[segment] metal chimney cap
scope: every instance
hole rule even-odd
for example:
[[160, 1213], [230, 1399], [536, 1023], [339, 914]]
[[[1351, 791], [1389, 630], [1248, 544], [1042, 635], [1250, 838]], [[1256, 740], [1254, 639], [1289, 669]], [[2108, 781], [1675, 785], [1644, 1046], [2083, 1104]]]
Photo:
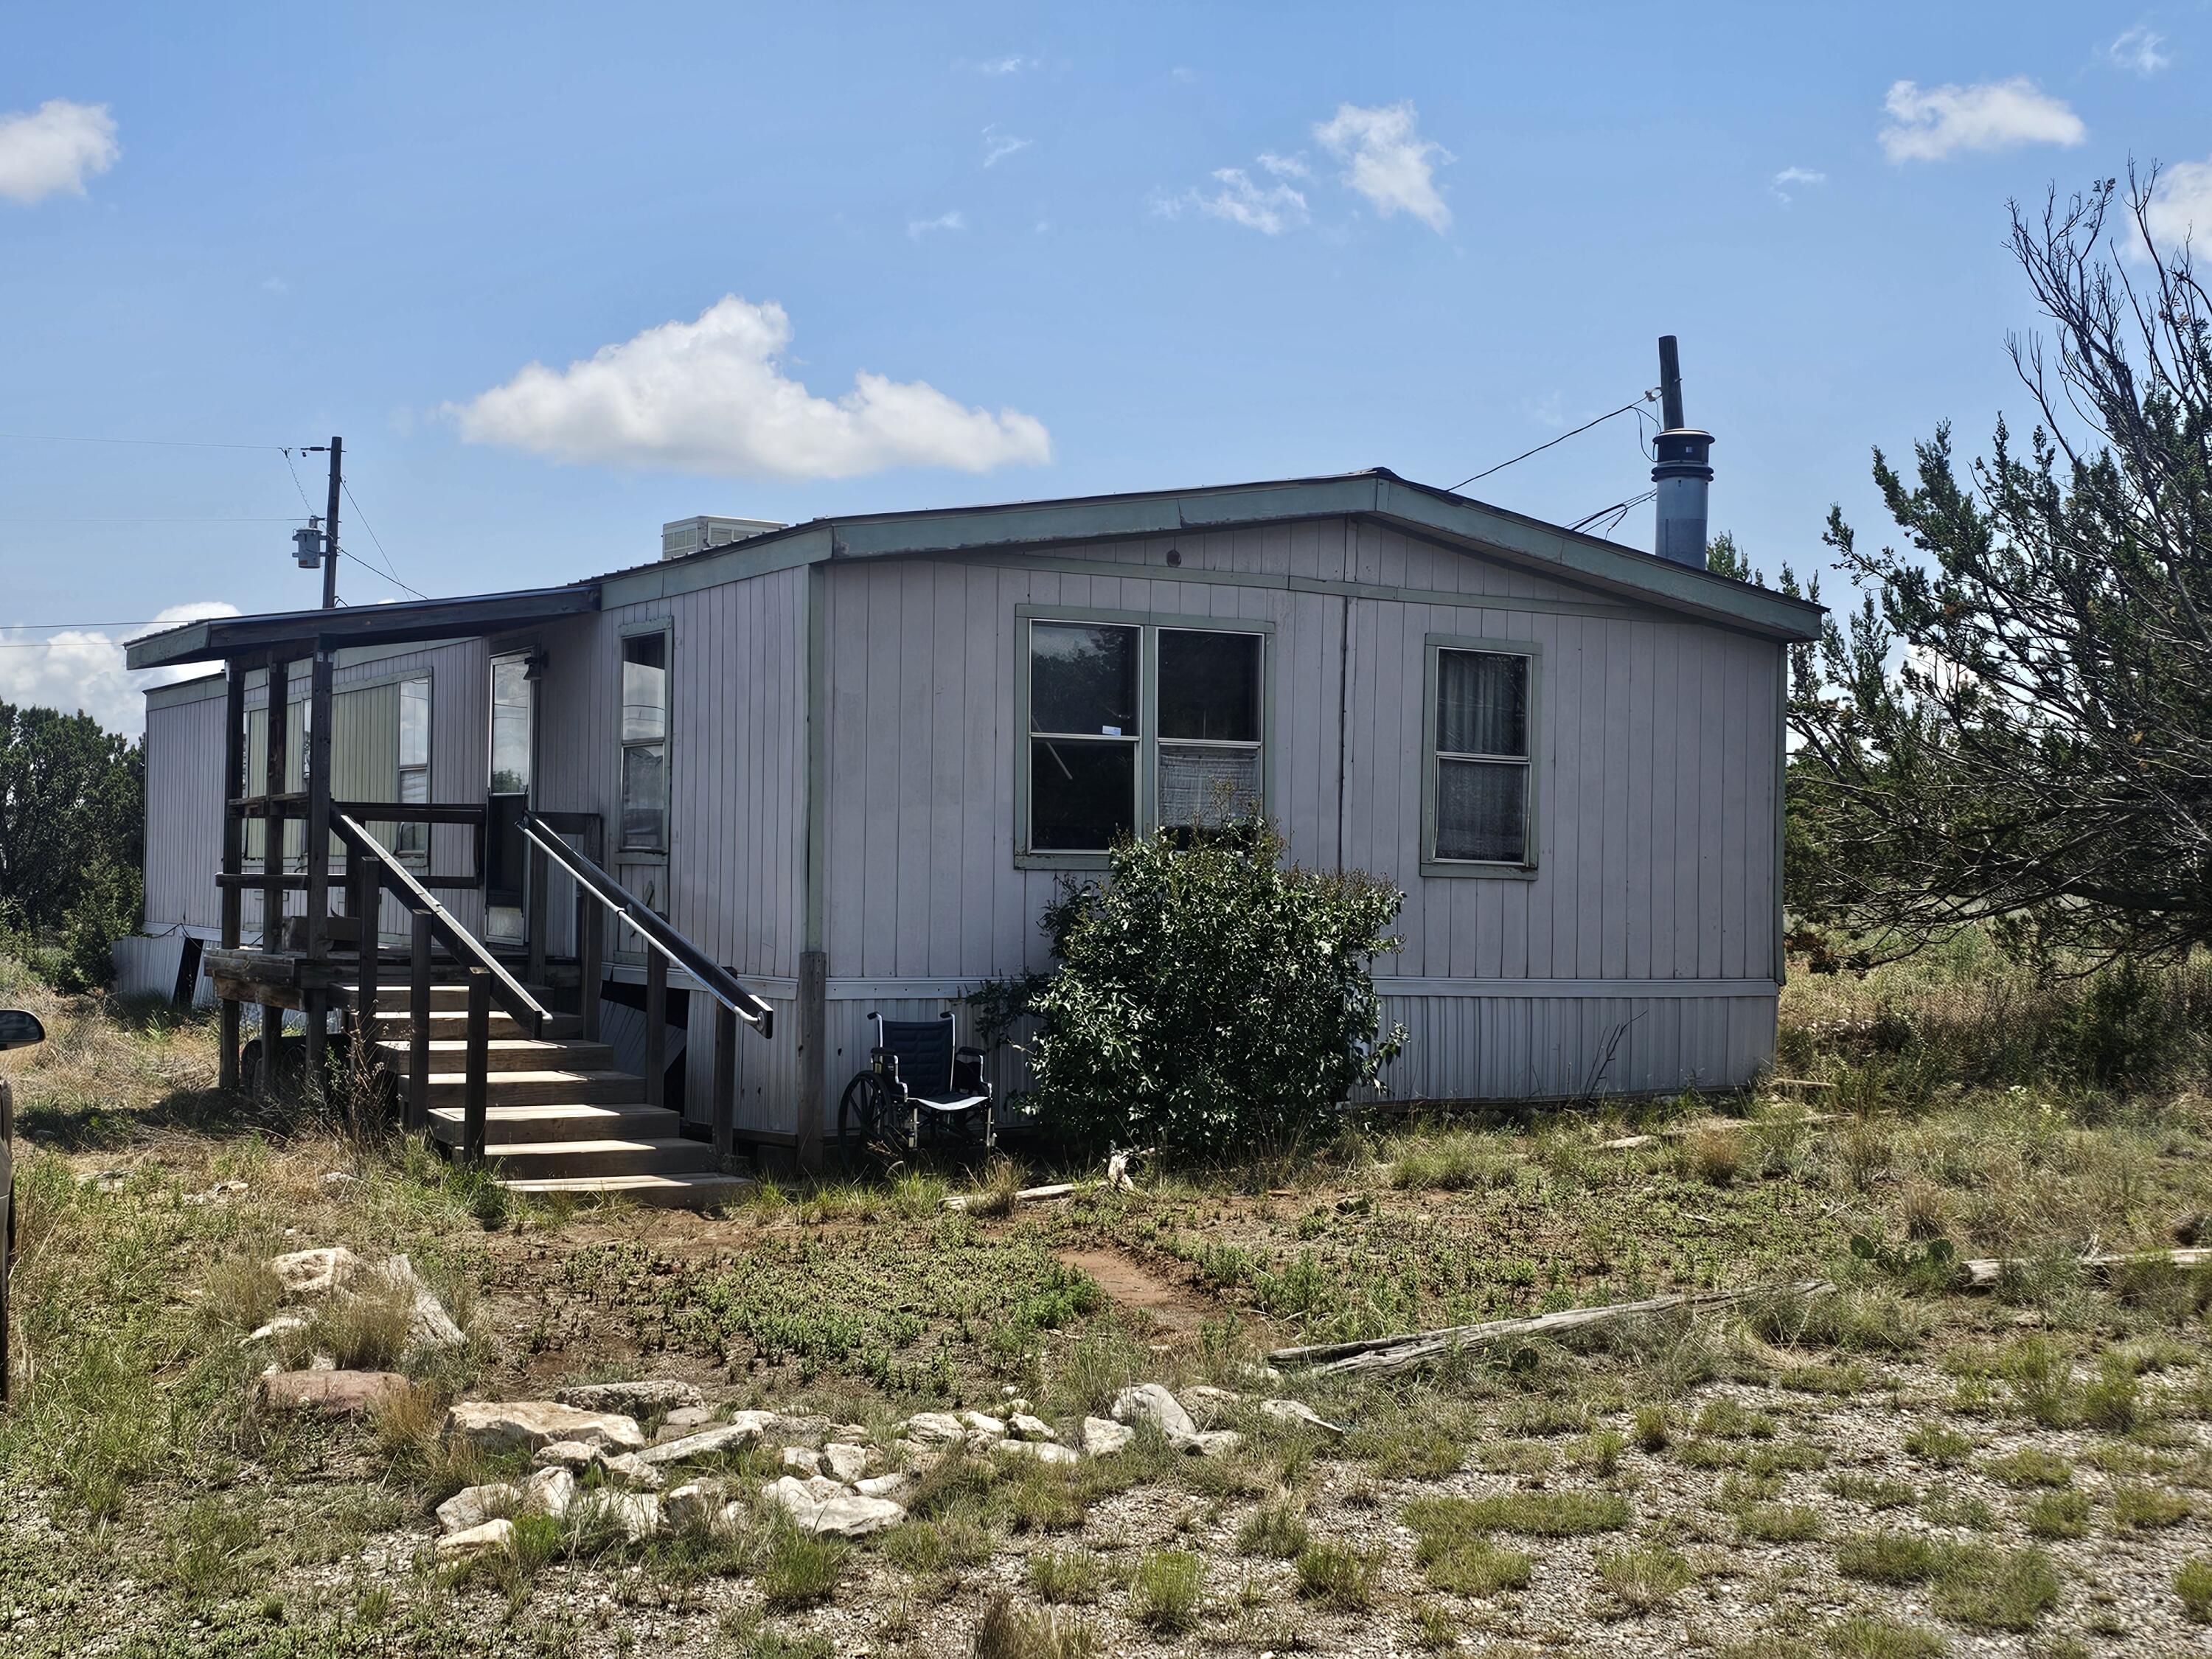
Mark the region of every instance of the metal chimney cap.
[[1655, 482], [1670, 478], [1693, 477], [1709, 482], [1715, 476], [1708, 459], [1715, 440], [1712, 434], [1698, 428], [1677, 428], [1661, 432], [1654, 441], [1656, 461], [1650, 476]]

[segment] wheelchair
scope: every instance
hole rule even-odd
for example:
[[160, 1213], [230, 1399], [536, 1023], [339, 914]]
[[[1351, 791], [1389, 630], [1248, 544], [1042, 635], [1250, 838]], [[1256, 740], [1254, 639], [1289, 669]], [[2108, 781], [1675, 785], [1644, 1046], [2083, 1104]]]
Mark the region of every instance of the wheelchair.
[[933, 1020], [891, 1020], [875, 1012], [867, 1016], [878, 1027], [868, 1067], [856, 1074], [845, 1089], [839, 1108], [839, 1139], [848, 1161], [870, 1157], [888, 1162], [915, 1155], [927, 1144], [946, 1149], [990, 1152], [995, 1146], [992, 1086], [984, 1076], [985, 1054], [981, 1048], [957, 1044], [954, 1015], [949, 1011]]

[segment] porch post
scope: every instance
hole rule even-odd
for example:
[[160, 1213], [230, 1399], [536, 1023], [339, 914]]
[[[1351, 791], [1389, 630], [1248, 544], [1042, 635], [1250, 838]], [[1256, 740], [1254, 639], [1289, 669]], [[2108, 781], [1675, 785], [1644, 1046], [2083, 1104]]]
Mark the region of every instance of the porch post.
[[[311, 664], [308, 747], [306, 769], [307, 802], [303, 847], [306, 877], [304, 965], [323, 963], [330, 955], [329, 897], [333, 653], [319, 640]], [[305, 1090], [309, 1099], [319, 1097], [324, 1091], [329, 996], [320, 988], [309, 988], [303, 994]]]
[[799, 960], [798, 1021], [799, 1077], [795, 1152], [798, 1166], [805, 1172], [822, 1169], [826, 1049], [826, 952], [817, 949], [802, 951]]
[[726, 1168], [734, 1152], [734, 1115], [738, 1022], [735, 1012], [718, 1000], [715, 1005], [714, 1043], [711, 1124], [718, 1167]]
[[[242, 872], [243, 823], [241, 798], [245, 795], [246, 667], [234, 658], [226, 663], [225, 747], [222, 775], [224, 812], [220, 867], [224, 876], [234, 878]], [[235, 1092], [240, 1086], [240, 1003], [234, 997], [224, 996], [219, 1004], [219, 1088]], [[235, 951], [242, 942], [242, 890], [233, 883], [225, 883], [220, 893], [220, 944], [225, 951]]]
[[[262, 806], [264, 831], [264, 874], [271, 879], [262, 888], [262, 940], [264, 950], [275, 951], [283, 946], [285, 918], [283, 888], [276, 878], [283, 875], [288, 820], [283, 816], [278, 799], [285, 793], [289, 740], [289, 662], [272, 654], [266, 672], [265, 729], [267, 736]], [[283, 1008], [264, 1001], [260, 1006], [259, 1035], [261, 1045], [260, 1092], [272, 1099], [277, 1093], [277, 1064], [283, 1026]]]
[[648, 943], [646, 948], [647, 980], [644, 1041], [644, 1097], [647, 1107], [658, 1108], [665, 1106], [667, 958]]

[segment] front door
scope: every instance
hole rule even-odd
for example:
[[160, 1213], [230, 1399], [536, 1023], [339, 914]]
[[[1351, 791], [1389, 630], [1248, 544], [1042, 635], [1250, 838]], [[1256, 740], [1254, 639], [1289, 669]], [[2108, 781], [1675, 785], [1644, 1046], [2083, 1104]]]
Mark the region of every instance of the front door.
[[530, 810], [534, 766], [536, 684], [530, 654], [496, 655], [491, 659], [489, 806], [486, 862], [487, 936], [493, 940], [520, 942], [526, 938], [526, 844], [520, 832], [520, 818]]

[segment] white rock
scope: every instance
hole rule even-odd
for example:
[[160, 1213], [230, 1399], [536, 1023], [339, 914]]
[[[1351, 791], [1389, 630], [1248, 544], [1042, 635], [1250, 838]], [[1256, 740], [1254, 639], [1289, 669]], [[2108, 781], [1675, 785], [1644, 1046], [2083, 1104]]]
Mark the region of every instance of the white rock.
[[954, 1444], [965, 1440], [968, 1430], [959, 1419], [945, 1413], [927, 1412], [914, 1414], [901, 1427], [905, 1437], [924, 1447]]
[[647, 1462], [658, 1465], [682, 1462], [690, 1458], [709, 1455], [753, 1443], [772, 1430], [781, 1431], [794, 1425], [793, 1420], [769, 1412], [740, 1412], [734, 1414], [729, 1423], [651, 1447], [641, 1453]]
[[407, 1296], [410, 1304], [409, 1345], [416, 1349], [442, 1349], [464, 1346], [467, 1338], [440, 1300], [415, 1270], [408, 1255], [395, 1255], [360, 1273], [361, 1283]]
[[1177, 1397], [1196, 1424], [1210, 1426], [1222, 1421], [1242, 1401], [1242, 1395], [1234, 1390], [1206, 1385], [1197, 1385], [1186, 1389]]
[[1008, 1432], [1007, 1425], [1004, 1420], [975, 1410], [969, 1410], [960, 1413], [960, 1420], [970, 1433], [993, 1439], [1003, 1439]]
[[1085, 1416], [1082, 1433], [1082, 1450], [1086, 1455], [1096, 1456], [1109, 1455], [1124, 1450], [1133, 1439], [1134, 1432], [1132, 1428], [1110, 1419]]
[[556, 1466], [538, 1468], [521, 1484], [520, 1506], [526, 1512], [540, 1513], [558, 1520], [566, 1515], [574, 1500], [578, 1489], [575, 1475], [568, 1468]]
[[602, 1491], [587, 1499], [592, 1516], [603, 1517], [620, 1528], [630, 1541], [638, 1541], [661, 1531], [664, 1522], [659, 1498], [650, 1492]]
[[787, 1472], [803, 1478], [822, 1474], [823, 1455], [807, 1448], [793, 1446], [781, 1449], [781, 1465]]
[[1243, 1437], [1234, 1430], [1201, 1432], [1176, 1442], [1180, 1449], [1209, 1457], [1221, 1456], [1235, 1451], [1243, 1444]]
[[284, 1312], [278, 1315], [240, 1340], [239, 1346], [244, 1347], [289, 1333], [307, 1328], [312, 1322], [307, 1316], [295, 1312]]
[[305, 1297], [325, 1295], [349, 1285], [360, 1270], [361, 1260], [344, 1246], [330, 1246], [288, 1253], [270, 1258], [268, 1265], [289, 1296]]
[[831, 1442], [824, 1447], [820, 1455], [822, 1462], [826, 1462], [830, 1472], [841, 1480], [848, 1484], [857, 1481], [866, 1474], [870, 1461], [870, 1453], [866, 1448], [845, 1442]]
[[698, 1522], [714, 1525], [728, 1503], [725, 1482], [710, 1478], [684, 1484], [668, 1492], [662, 1499], [662, 1514], [672, 1527], [682, 1528]]
[[1001, 1456], [1024, 1456], [1049, 1464], [1073, 1464], [1080, 1462], [1081, 1455], [1073, 1449], [1053, 1442], [1038, 1442], [1006, 1440], [995, 1443], [994, 1450]]
[[1110, 1413], [1117, 1421], [1129, 1425], [1149, 1422], [1159, 1427], [1171, 1441], [1179, 1443], [1197, 1434], [1197, 1426], [1186, 1410], [1170, 1391], [1158, 1383], [1146, 1383], [1122, 1390], [1114, 1401]]
[[513, 1549], [514, 1540], [514, 1522], [503, 1517], [489, 1521], [480, 1525], [441, 1537], [435, 1543], [435, 1553], [441, 1559], [465, 1559]]
[[861, 1539], [904, 1522], [908, 1513], [902, 1505], [889, 1499], [845, 1493], [826, 1501], [817, 1512], [809, 1529], [817, 1534], [848, 1539]]
[[667, 1412], [662, 1421], [661, 1428], [664, 1437], [675, 1437], [672, 1431], [691, 1431], [705, 1427], [714, 1420], [714, 1413], [711, 1408], [702, 1405], [678, 1407]]
[[556, 1390], [552, 1397], [559, 1403], [593, 1411], [613, 1412], [635, 1416], [680, 1409], [703, 1408], [704, 1399], [696, 1387], [686, 1382], [665, 1379], [574, 1385]]
[[1264, 1415], [1280, 1422], [1310, 1427], [1331, 1437], [1340, 1438], [1346, 1432], [1342, 1427], [1327, 1421], [1302, 1402], [1280, 1399], [1270, 1399], [1261, 1402], [1257, 1409]]
[[1038, 1442], [1054, 1441], [1057, 1437], [1050, 1425], [1025, 1412], [1018, 1412], [1010, 1419], [1010, 1426], [1014, 1436], [1022, 1441]]
[[521, 1505], [522, 1490], [511, 1483], [500, 1482], [471, 1486], [461, 1490], [438, 1505], [434, 1512], [443, 1531], [448, 1534], [473, 1531], [495, 1517], [510, 1514]]
[[545, 1401], [513, 1402], [459, 1401], [450, 1408], [446, 1425], [448, 1432], [489, 1448], [519, 1445], [534, 1448], [559, 1441], [579, 1441], [612, 1451], [635, 1451], [645, 1446], [645, 1437], [634, 1419], [626, 1416], [586, 1411]]
[[598, 1463], [609, 1477], [626, 1486], [644, 1491], [657, 1491], [665, 1481], [661, 1467], [646, 1462], [640, 1454], [623, 1453], [612, 1455], [601, 1455]]
[[854, 1483], [860, 1495], [874, 1498], [894, 1498], [915, 1483], [915, 1477], [902, 1470], [861, 1479]]

